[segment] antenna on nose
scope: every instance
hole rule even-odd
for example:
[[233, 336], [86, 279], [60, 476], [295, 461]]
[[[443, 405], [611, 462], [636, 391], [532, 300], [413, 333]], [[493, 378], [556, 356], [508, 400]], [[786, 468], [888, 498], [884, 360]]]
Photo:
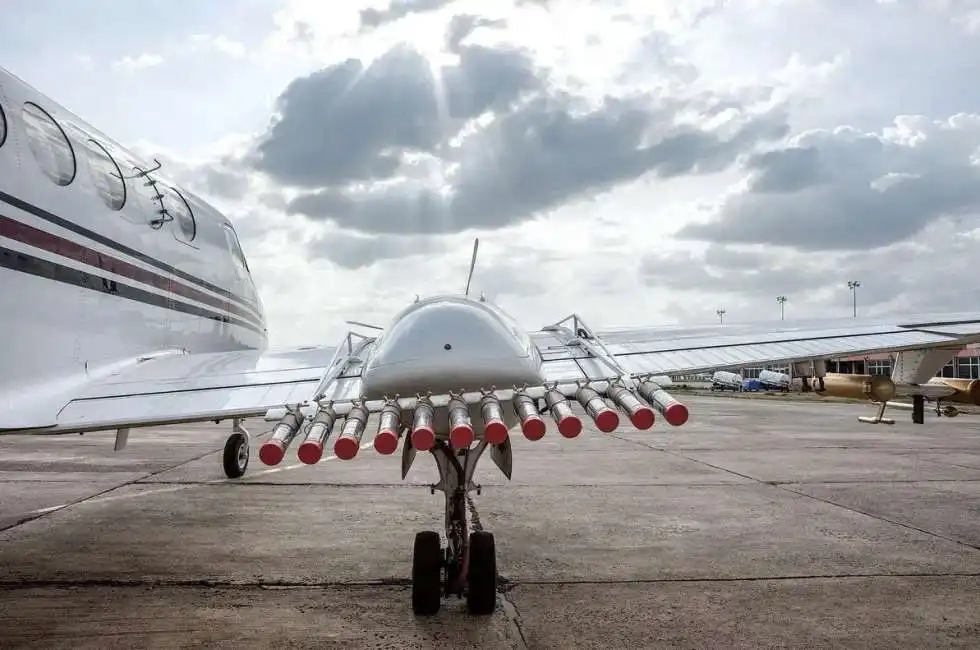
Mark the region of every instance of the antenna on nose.
[[474, 241], [474, 244], [472, 256], [471, 263], [464, 293], [464, 295], [468, 296], [472, 279], [474, 273], [479, 243], [479, 239], [477, 237]]

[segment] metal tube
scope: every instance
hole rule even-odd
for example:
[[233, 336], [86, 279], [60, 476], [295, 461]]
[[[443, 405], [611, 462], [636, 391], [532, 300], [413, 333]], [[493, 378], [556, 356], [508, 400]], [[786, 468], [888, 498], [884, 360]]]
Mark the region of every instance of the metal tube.
[[546, 434], [546, 426], [544, 420], [541, 418], [534, 400], [525, 393], [517, 393], [514, 397], [512, 402], [516, 413], [521, 423], [522, 432], [527, 439], [533, 441], [539, 440]]
[[685, 423], [690, 415], [686, 406], [674, 398], [657, 384], [650, 381], [642, 381], [638, 387], [638, 392], [647, 402], [662, 414], [667, 422], [673, 426], [679, 426]]
[[454, 398], [450, 400], [448, 407], [448, 413], [450, 428], [450, 441], [455, 449], [459, 449], [468, 448], [473, 441], [475, 436], [467, 404], [460, 399]]
[[595, 423], [599, 430], [608, 433], [616, 429], [619, 425], [619, 417], [615, 410], [609, 407], [603, 398], [594, 389], [586, 387], [580, 387], [576, 393], [576, 399]]
[[385, 455], [389, 455], [395, 452], [402, 432], [401, 419], [401, 409], [397, 404], [389, 403], [384, 406], [379, 416], [379, 423], [378, 430], [374, 438], [374, 446], [377, 452]]
[[302, 463], [311, 465], [319, 462], [322, 456], [324, 445], [332, 433], [337, 417], [332, 408], [327, 408], [321, 410], [317, 413], [308, 430], [304, 440], [297, 451], [297, 456]]
[[648, 429], [653, 426], [655, 419], [654, 409], [640, 401], [640, 399], [624, 386], [614, 385], [607, 390], [607, 395], [622, 409], [627, 413], [632, 423], [637, 429], [644, 430]]
[[272, 437], [261, 446], [259, 452], [260, 459], [264, 464], [274, 466], [281, 462], [287, 449], [297, 434], [302, 423], [302, 419], [290, 410], [277, 424], [273, 431]]
[[508, 429], [504, 421], [502, 407], [498, 399], [492, 395], [486, 395], [481, 402], [481, 413], [483, 421], [484, 431], [484, 438], [491, 444], [501, 444], [507, 440], [508, 436]]
[[349, 460], [355, 457], [359, 449], [361, 439], [365, 429], [368, 417], [366, 409], [360, 405], [355, 405], [347, 415], [341, 433], [334, 446], [334, 455], [343, 460]]
[[564, 437], [569, 438], [573, 438], [577, 436], [581, 433], [582, 425], [581, 421], [573, 412], [571, 406], [565, 397], [560, 393], [554, 390], [550, 390], [545, 393], [545, 400], [549, 407], [550, 413], [556, 424], [560, 434]]
[[417, 449], [423, 451], [429, 450], [435, 445], [434, 412], [432, 405], [427, 401], [422, 400], [416, 405], [413, 416], [413, 422], [411, 438], [412, 446]]

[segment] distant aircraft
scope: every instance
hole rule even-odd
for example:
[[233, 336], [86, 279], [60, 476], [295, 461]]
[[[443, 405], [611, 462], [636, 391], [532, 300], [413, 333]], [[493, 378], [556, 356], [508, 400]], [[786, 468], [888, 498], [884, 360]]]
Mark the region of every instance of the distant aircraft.
[[367, 335], [351, 331], [339, 345], [268, 350], [265, 314], [232, 223], [205, 201], [173, 182], [159, 164], [146, 162], [8, 72], [0, 73], [0, 324], [0, 433], [47, 435], [116, 429], [116, 450], [125, 447], [131, 428], [202, 421], [232, 421], [221, 462], [228, 478], [243, 477], [249, 460], [249, 435], [240, 420], [258, 416], [276, 421], [271, 437], [259, 448], [262, 461], [276, 465], [295, 441], [300, 462], [316, 464], [334, 433], [333, 454], [344, 460], [357, 455], [371, 415], [377, 415], [373, 444], [379, 454], [393, 454], [400, 443], [403, 479], [419, 450], [433, 454], [446, 502], [445, 549], [437, 531], [419, 532], [414, 541], [412, 604], [416, 614], [435, 614], [444, 595], [465, 596], [471, 613], [489, 614], [496, 602], [495, 539], [490, 532], [469, 529], [466, 507], [475, 467], [485, 449], [508, 479], [512, 469], [512, 429], [535, 441], [546, 435], [545, 414], [564, 438], [576, 438], [584, 426], [570, 404], [577, 401], [601, 432], [619, 428], [621, 414], [637, 429], [650, 429], [657, 413], [673, 427], [686, 423], [689, 410], [652, 377], [698, 373], [754, 364], [789, 364], [820, 391], [829, 358], [887, 351], [900, 354], [896, 369], [908, 384], [924, 384], [965, 344], [980, 340], [980, 313], [699, 327], [643, 327], [594, 330], [577, 314], [536, 331], [525, 331], [495, 303], [468, 296], [476, 261], [476, 247], [463, 294], [415, 299], [383, 329]]

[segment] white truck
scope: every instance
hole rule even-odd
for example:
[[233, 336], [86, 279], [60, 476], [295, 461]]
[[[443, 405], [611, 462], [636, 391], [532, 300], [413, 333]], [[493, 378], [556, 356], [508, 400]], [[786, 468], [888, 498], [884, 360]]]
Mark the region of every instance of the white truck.
[[743, 378], [740, 374], [724, 371], [716, 371], [712, 377], [711, 391], [724, 390], [741, 391], [743, 388]]
[[758, 380], [762, 388], [766, 390], [773, 390], [787, 392], [790, 390], [791, 379], [788, 374], [767, 370], [761, 370]]

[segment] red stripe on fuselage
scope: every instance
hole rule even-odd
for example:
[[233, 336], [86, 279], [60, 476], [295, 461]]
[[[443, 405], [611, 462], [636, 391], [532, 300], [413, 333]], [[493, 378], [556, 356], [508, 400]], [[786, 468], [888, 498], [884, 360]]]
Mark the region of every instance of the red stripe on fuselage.
[[151, 286], [157, 289], [228, 311], [244, 318], [261, 327], [261, 323], [255, 315], [223, 298], [205, 293], [164, 276], [53, 234], [4, 216], [0, 215], [0, 235], [57, 255]]

